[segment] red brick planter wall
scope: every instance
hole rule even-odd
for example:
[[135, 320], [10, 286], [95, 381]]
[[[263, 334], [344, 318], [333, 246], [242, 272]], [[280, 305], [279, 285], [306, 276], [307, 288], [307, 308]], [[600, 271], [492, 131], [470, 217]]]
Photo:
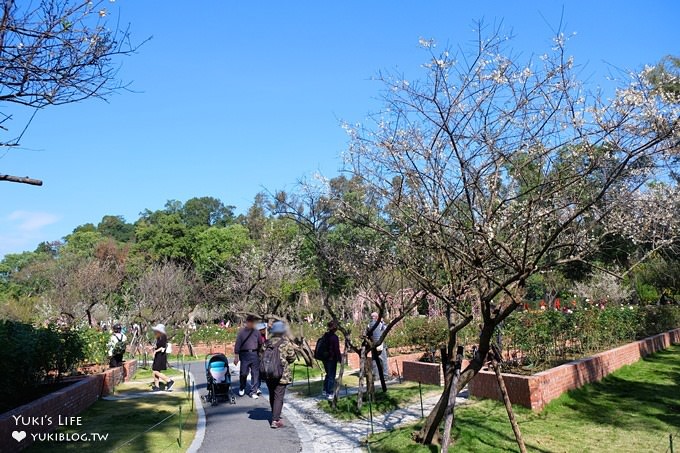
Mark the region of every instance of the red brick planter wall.
[[[86, 376], [74, 383], [50, 394], [0, 415], [0, 452], [18, 452], [32, 444], [32, 434], [50, 432], [57, 428], [58, 416], [64, 417], [77, 416], [100, 398], [110, 393], [113, 386], [130, 379], [137, 368], [136, 360], [129, 360], [121, 367], [110, 369], [98, 374]], [[17, 426], [14, 417], [20, 415], [25, 419], [32, 417], [50, 417], [51, 424], [46, 422], [42, 425], [22, 426]], [[26, 431], [26, 438], [19, 443], [12, 436], [12, 431]]]
[[[411, 361], [416, 361], [422, 357], [423, 353], [415, 353], [391, 356], [389, 354], [390, 351], [388, 349], [388, 363], [390, 374], [393, 376], [403, 375], [404, 362]], [[360, 358], [358, 354], [354, 353], [348, 353], [348, 368], [353, 370], [360, 369]], [[370, 360], [370, 353], [367, 358]]]
[[[210, 354], [222, 353], [228, 356], [233, 356], [234, 350], [234, 343], [197, 343], [192, 345], [193, 349], [194, 355], [200, 357]], [[183, 346], [181, 351], [178, 345], [173, 344], [173, 353], [189, 355], [188, 347]]]
[[[525, 376], [503, 373], [511, 402], [539, 411], [549, 402], [568, 391], [599, 380], [625, 365], [635, 363], [641, 358], [664, 349], [671, 345], [680, 343], [680, 328], [618, 347], [584, 359], [576, 360], [531, 376]], [[481, 398], [501, 399], [494, 373], [488, 370], [479, 372], [468, 385], [470, 395]]]
[[441, 364], [412, 361], [403, 361], [403, 376], [404, 380], [419, 382], [424, 384], [441, 385]]

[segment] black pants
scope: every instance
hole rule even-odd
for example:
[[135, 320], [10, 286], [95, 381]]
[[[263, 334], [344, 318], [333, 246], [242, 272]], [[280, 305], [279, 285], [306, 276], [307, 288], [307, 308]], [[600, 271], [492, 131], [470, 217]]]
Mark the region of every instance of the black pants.
[[269, 397], [270, 405], [272, 412], [272, 421], [276, 421], [280, 420], [287, 384], [281, 384], [279, 380], [267, 380], [266, 382], [269, 393]]
[[123, 354], [117, 354], [110, 357], [110, 361], [109, 361], [111, 369], [112, 368], [117, 367], [122, 365], [123, 363]]
[[240, 368], [240, 385], [239, 390], [246, 390], [246, 385], [248, 372], [250, 371], [251, 377], [251, 392], [255, 393], [258, 389], [259, 375], [259, 357], [257, 352], [244, 352], [239, 354]]
[[325, 375], [323, 385], [323, 390], [328, 394], [334, 393], [335, 389], [335, 385], [337, 369], [338, 362], [333, 359], [331, 360], [327, 360], [323, 362], [324, 366]]

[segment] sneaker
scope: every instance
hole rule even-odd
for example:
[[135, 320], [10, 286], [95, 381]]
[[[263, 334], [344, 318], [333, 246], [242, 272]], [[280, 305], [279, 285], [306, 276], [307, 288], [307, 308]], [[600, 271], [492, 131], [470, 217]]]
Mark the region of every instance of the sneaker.
[[252, 399], [258, 399], [259, 397], [257, 393], [252, 393], [251, 396]]
[[333, 401], [334, 399], [334, 395], [332, 394], [328, 394], [327, 396], [327, 400], [329, 401]]
[[256, 392], [256, 395], [260, 396], [261, 394], [262, 396], [262, 393], [260, 389], [259, 388]]
[[151, 391], [153, 392], [157, 392], [161, 391], [160, 387], [154, 385], [151, 387]]
[[167, 391], [171, 391], [173, 386], [174, 386], [174, 380], [169, 380], [166, 386], [165, 390]]
[[245, 390], [243, 389], [244, 390], [239, 390], [238, 394], [240, 395], [238, 396], [242, 396], [241, 397], [245, 395]]

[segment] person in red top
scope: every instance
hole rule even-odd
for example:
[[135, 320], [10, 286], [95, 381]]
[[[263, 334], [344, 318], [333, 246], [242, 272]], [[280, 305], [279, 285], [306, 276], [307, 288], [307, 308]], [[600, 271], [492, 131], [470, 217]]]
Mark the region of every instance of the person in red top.
[[334, 398], [336, 374], [337, 372], [337, 365], [342, 358], [339, 345], [339, 339], [336, 333], [338, 326], [336, 321], [330, 321], [327, 326], [328, 330], [324, 336], [325, 338], [325, 345], [327, 349], [327, 356], [323, 361], [325, 374], [323, 388], [324, 395], [330, 400]]

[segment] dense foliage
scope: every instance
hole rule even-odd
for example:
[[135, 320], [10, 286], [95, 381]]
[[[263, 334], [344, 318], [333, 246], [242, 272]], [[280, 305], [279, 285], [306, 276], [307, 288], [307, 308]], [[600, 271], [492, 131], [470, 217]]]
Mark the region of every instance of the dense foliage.
[[105, 363], [107, 356], [106, 344], [108, 340], [107, 336], [93, 329], [58, 329], [53, 326], [37, 328], [28, 324], [4, 320], [0, 322], [0, 361], [3, 365], [3, 371], [0, 375], [0, 412], [29, 400], [31, 396], [37, 392], [41, 384], [57, 381], [62, 375], [74, 372], [80, 364]]
[[584, 306], [571, 312], [565, 312], [553, 310], [535, 311], [526, 311], [518, 313], [501, 326], [499, 340], [511, 364], [533, 368], [537, 367], [541, 368], [615, 347], [625, 343], [680, 327], [680, 306], [634, 306], [630, 305], [601, 308]]

